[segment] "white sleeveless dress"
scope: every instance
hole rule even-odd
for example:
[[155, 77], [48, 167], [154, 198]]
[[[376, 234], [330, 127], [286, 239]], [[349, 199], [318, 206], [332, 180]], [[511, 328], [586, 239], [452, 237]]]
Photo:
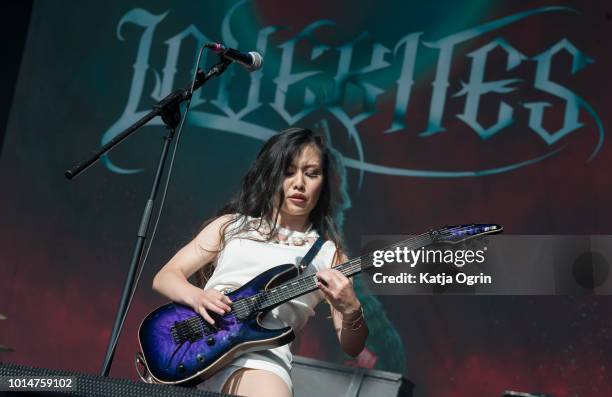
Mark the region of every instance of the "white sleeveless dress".
[[[214, 288], [221, 291], [234, 290], [243, 285], [261, 273], [275, 266], [290, 263], [297, 265], [311, 247], [312, 243], [299, 246], [254, 241], [248, 238], [262, 239], [261, 235], [254, 231], [239, 231], [245, 222], [254, 221], [249, 217], [240, 224], [231, 225], [226, 232], [226, 244], [214, 263], [215, 269], [204, 288]], [[250, 368], [267, 370], [276, 374], [286, 382], [290, 391], [292, 391], [292, 382], [290, 376], [292, 357], [289, 344], [276, 348], [246, 353], [237, 357], [227, 366], [196, 387], [200, 389], [215, 391], [220, 391], [227, 379], [239, 368]], [[314, 313], [314, 307], [324, 299], [323, 293], [317, 290], [292, 300], [273, 309], [262, 318], [262, 325], [268, 328], [281, 328], [289, 325], [297, 333]], [[314, 272], [331, 267], [336, 249], [334, 242], [327, 240], [309, 266], [308, 271]], [[291, 236], [304, 237], [318, 237], [318, 233], [314, 229], [306, 234], [296, 232]]]

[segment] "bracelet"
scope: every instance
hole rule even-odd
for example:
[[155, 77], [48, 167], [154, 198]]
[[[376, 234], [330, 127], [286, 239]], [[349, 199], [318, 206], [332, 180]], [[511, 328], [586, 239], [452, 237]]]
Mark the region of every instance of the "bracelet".
[[345, 324], [342, 325], [342, 329], [345, 330], [355, 331], [361, 328], [365, 322], [363, 317], [361, 316], [355, 323], [351, 324], [349, 325], [351, 326], [345, 326]]
[[[342, 321], [343, 329], [358, 329], [362, 324], [364, 319], [363, 312], [363, 308], [360, 304], [359, 312], [358, 316], [355, 319], [347, 321], [343, 318]], [[348, 327], [344, 328], [346, 324]], [[356, 325], [359, 324], [358, 326]]]
[[361, 314], [360, 316], [355, 319], [356, 320], [350, 321], [344, 321], [343, 319], [342, 323], [343, 325], [352, 326], [353, 326], [358, 323], [362, 321], [363, 320], [363, 316]]

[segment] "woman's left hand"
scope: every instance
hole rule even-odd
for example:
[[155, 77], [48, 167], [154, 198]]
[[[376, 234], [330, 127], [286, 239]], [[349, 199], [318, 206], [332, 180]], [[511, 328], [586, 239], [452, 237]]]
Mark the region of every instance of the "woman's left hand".
[[321, 290], [334, 308], [334, 309], [344, 315], [353, 313], [359, 310], [360, 306], [360, 303], [355, 294], [352, 284], [349, 279], [336, 269], [325, 269], [315, 273], [318, 278], [317, 285]]

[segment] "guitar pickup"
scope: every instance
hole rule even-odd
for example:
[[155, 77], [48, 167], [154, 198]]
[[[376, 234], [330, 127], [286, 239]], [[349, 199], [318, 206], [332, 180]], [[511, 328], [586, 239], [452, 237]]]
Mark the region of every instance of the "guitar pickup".
[[171, 329], [171, 333], [174, 340], [176, 344], [181, 344], [187, 341], [191, 343], [195, 342], [203, 337], [204, 331], [202, 323], [201, 323], [196, 316], [187, 320], [184, 320], [179, 322], [175, 322], [175, 325]]

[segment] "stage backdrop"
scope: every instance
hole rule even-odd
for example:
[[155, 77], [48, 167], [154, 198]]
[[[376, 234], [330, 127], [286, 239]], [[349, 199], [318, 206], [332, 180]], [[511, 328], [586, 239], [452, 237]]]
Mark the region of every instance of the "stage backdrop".
[[[0, 163], [2, 182], [0, 229], [0, 311], [9, 317], [0, 323], [0, 342], [16, 350], [0, 355], [2, 361], [95, 372], [100, 369], [140, 218], [165, 132], [158, 118], [73, 182], [65, 180], [63, 171], [117, 135], [173, 89], [188, 85], [199, 45], [215, 40], [244, 51], [258, 50], [265, 58], [263, 70], [249, 74], [237, 64], [194, 95], [190, 114], [181, 138], [163, 216], [119, 344], [111, 375], [135, 378], [132, 361], [140, 319], [165, 300], [150, 291], [153, 275], [239, 187], [240, 180], [265, 139], [288, 126], [310, 126], [326, 136], [342, 159], [347, 177], [344, 189], [351, 201], [344, 213], [344, 235], [353, 254], [358, 253], [363, 234], [412, 234], [448, 224], [496, 221], [510, 234], [611, 234], [612, 152], [608, 132], [612, 126], [612, 60], [610, 7], [605, 1], [449, 1], [319, 1], [117, 2], [35, 1]], [[506, 389], [538, 391], [560, 396], [612, 396], [612, 301], [606, 296], [559, 297], [372, 296], [361, 290], [371, 329], [367, 355], [356, 362], [341, 354], [325, 306], [293, 347], [296, 354], [401, 372], [417, 384], [416, 396], [498, 396]], [[206, 52], [203, 66], [211, 66], [217, 58]]]

